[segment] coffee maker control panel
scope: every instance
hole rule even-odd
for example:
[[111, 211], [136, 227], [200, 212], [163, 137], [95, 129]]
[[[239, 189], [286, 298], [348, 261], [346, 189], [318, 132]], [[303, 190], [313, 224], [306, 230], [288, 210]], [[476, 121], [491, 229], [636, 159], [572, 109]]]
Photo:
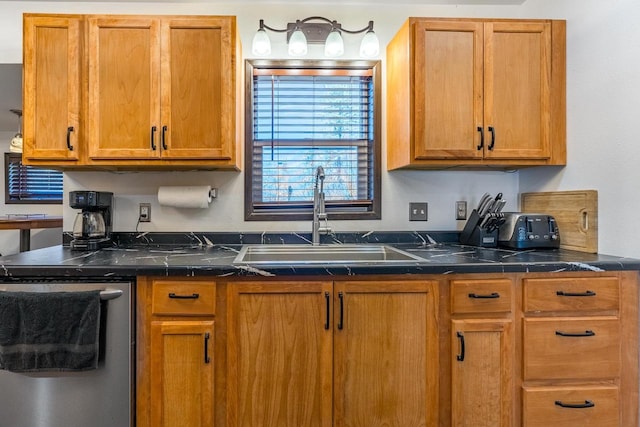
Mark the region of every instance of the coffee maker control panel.
[[113, 198], [113, 193], [109, 192], [93, 191], [71, 191], [69, 194], [69, 204], [71, 208], [79, 209], [94, 208], [104, 208], [111, 207]]

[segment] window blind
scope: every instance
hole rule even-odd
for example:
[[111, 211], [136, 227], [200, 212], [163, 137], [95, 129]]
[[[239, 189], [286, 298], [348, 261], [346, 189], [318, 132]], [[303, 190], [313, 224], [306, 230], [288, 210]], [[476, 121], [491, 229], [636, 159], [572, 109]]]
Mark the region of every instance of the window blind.
[[252, 123], [252, 171], [251, 196], [255, 211], [309, 209], [312, 203], [316, 167], [323, 166], [326, 176], [324, 183], [327, 211], [338, 208], [342, 211], [368, 211], [372, 209], [374, 196], [374, 131], [375, 127], [374, 88], [371, 70], [308, 70], [256, 69], [253, 76]]
[[30, 203], [34, 204], [47, 203], [62, 203], [63, 189], [63, 181], [62, 172], [59, 171], [23, 165], [20, 154], [5, 153], [5, 201], [7, 204], [16, 203]]

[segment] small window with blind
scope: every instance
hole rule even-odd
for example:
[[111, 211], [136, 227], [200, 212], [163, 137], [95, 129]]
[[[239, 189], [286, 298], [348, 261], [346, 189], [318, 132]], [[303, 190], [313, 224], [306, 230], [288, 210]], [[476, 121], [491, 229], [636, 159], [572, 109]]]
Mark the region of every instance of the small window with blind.
[[246, 75], [251, 84], [247, 94], [246, 125], [245, 220], [311, 220], [316, 167], [322, 166], [325, 172], [324, 188], [326, 208], [329, 219], [379, 219], [381, 202], [380, 191], [380, 61], [303, 61], [279, 61], [247, 60]]
[[23, 165], [21, 155], [16, 153], [5, 153], [5, 204], [61, 204], [63, 196], [63, 181], [62, 172], [58, 171]]

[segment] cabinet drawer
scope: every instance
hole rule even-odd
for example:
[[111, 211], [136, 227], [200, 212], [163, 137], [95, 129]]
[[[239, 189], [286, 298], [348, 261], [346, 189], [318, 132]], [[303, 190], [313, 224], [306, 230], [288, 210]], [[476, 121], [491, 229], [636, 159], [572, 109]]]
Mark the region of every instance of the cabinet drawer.
[[617, 318], [592, 317], [593, 318], [565, 318], [561, 319], [537, 318], [524, 320], [524, 335], [523, 339], [524, 355], [524, 380], [545, 379], [586, 379], [613, 378], [619, 376], [620, 352], [620, 325]]
[[577, 311], [592, 311], [596, 310], [615, 311], [619, 310], [619, 281], [617, 277], [594, 277], [592, 278], [564, 278], [524, 279], [524, 298], [523, 307], [525, 312]]
[[451, 310], [453, 314], [466, 313], [471, 313], [510, 312], [512, 308], [512, 281], [504, 279], [497, 280], [455, 280], [451, 282]]
[[216, 288], [215, 283], [210, 282], [168, 281], [155, 281], [152, 286], [152, 314], [157, 315], [215, 315], [215, 292]]
[[525, 387], [523, 395], [523, 426], [528, 427], [573, 427], [577, 426], [586, 427], [620, 426], [618, 388], [614, 386], [588, 386], [586, 387]]

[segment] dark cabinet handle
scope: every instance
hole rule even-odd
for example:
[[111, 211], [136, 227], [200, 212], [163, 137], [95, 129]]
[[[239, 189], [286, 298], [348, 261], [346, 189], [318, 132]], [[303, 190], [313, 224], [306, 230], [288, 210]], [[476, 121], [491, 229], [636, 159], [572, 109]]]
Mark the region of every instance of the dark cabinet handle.
[[157, 128], [156, 126], [152, 126], [151, 131], [150, 140], [151, 148], [154, 152], [157, 148], [155, 142], [155, 134], [157, 130]]
[[477, 149], [478, 151], [482, 149], [484, 145], [484, 131], [483, 127], [479, 126], [476, 128], [478, 129], [476, 130], [480, 132], [480, 143], [477, 147]]
[[464, 336], [459, 330], [456, 334], [460, 342], [460, 352], [456, 357], [457, 361], [461, 361], [460, 362], [464, 361], [465, 355], [465, 341]]
[[565, 408], [572, 408], [577, 409], [590, 408], [595, 406], [594, 402], [590, 400], [585, 400], [584, 403], [574, 404], [563, 403], [562, 401], [556, 400], [555, 405]]
[[594, 331], [590, 330], [586, 330], [585, 332], [581, 333], [569, 333], [560, 331], [556, 331], [555, 334], [559, 336], [568, 337], [589, 337], [594, 336], [596, 335]]
[[69, 151], [73, 151], [74, 148], [73, 147], [71, 144], [70, 138], [71, 136], [71, 132], [74, 132], [74, 128], [75, 127], [71, 126], [67, 128], [66, 141], [67, 146], [69, 150]]
[[557, 296], [576, 297], [587, 297], [596, 296], [596, 293], [592, 291], [588, 290], [586, 292], [580, 293], [574, 293], [570, 292], [558, 291], [556, 293]]
[[199, 298], [199, 294], [198, 293], [194, 293], [190, 295], [178, 295], [174, 293], [169, 293], [168, 296], [172, 299], [197, 299]]
[[324, 325], [325, 330], [329, 330], [330, 326], [330, 296], [329, 292], [325, 292], [324, 297], [325, 295], [326, 309], [326, 316], [325, 327]]
[[491, 126], [489, 126], [488, 129], [491, 134], [491, 141], [488, 147], [488, 150], [493, 150], [495, 143], [495, 128]]
[[469, 293], [468, 296], [469, 298], [478, 299], [495, 299], [500, 298], [500, 294], [496, 292], [493, 292], [489, 294], [483, 294]]
[[339, 292], [338, 294], [339, 302], [339, 322], [337, 326], [338, 330], [342, 330], [344, 326], [343, 320], [344, 322], [344, 296], [343, 292]]
[[204, 363], [206, 364], [210, 363], [210, 359], [208, 351], [210, 335], [209, 333], [205, 333], [204, 338]]
[[163, 150], [167, 150], [168, 148], [166, 144], [166, 133], [168, 129], [168, 128], [166, 125], [162, 127], [161, 138], [161, 142], [162, 148]]

